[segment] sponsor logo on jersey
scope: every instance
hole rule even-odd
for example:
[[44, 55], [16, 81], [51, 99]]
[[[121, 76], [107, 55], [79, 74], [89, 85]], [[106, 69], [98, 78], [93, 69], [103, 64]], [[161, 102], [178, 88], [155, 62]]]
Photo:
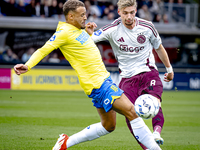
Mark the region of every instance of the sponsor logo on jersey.
[[119, 48], [120, 48], [121, 51], [129, 52], [133, 52], [137, 53], [145, 48], [143, 47], [145, 46], [137, 47], [130, 47], [127, 45], [123, 45], [121, 44]]
[[146, 37], [143, 35], [139, 35], [137, 38], [138, 43], [142, 44], [146, 41]]
[[94, 32], [94, 35], [99, 36], [103, 33], [102, 32], [101, 30], [96, 30], [98, 31]]
[[82, 44], [84, 44], [89, 38], [90, 37], [88, 33], [87, 35], [87, 33], [83, 31], [76, 39], [78, 41]]
[[56, 37], [56, 35], [53, 35], [50, 39], [50, 41], [54, 41]]
[[122, 36], [121, 38], [116, 41], [120, 42], [125, 42]]

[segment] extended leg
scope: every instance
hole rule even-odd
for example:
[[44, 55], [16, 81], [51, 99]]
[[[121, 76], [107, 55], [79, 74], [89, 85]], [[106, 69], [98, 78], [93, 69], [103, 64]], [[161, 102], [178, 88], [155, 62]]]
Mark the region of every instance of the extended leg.
[[111, 132], [115, 129], [116, 121], [116, 112], [112, 110], [106, 113], [104, 109], [102, 108], [98, 109], [97, 110], [101, 118], [101, 122], [94, 124], [91, 125], [87, 127], [81, 131], [69, 137], [67, 135], [63, 134], [60, 135], [60, 137], [57, 142], [53, 148], [53, 150], [65, 150], [70, 147], [77, 144], [88, 141], [93, 140], [107, 134]]
[[125, 95], [126, 94], [122, 94], [122, 95], [120, 98], [116, 99], [114, 103], [113, 104], [113, 109], [119, 113], [125, 115], [123, 116], [127, 117], [130, 122], [131, 127], [134, 134], [137, 140], [139, 141], [149, 149], [152, 150], [160, 150], [160, 148], [154, 140], [153, 136], [151, 132], [142, 119], [137, 116], [134, 110], [134, 106], [130, 101]]
[[152, 120], [153, 130], [154, 130], [153, 135], [155, 139], [156, 142], [160, 145], [162, 145], [164, 141], [163, 138], [160, 137], [161, 132], [162, 130], [162, 128], [164, 124], [164, 118], [161, 106], [158, 113]]

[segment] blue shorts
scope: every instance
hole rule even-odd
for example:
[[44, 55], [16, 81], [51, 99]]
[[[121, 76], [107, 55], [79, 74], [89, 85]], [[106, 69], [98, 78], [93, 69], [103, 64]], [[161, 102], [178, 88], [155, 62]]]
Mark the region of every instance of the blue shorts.
[[108, 112], [112, 109], [112, 106], [114, 102], [117, 98], [121, 97], [121, 96], [123, 92], [115, 83], [114, 84], [110, 76], [109, 77], [105, 79], [105, 80], [99, 89], [93, 89], [92, 93], [89, 95], [87, 96], [94, 99], [91, 101], [95, 104], [92, 105], [95, 106], [97, 108], [104, 108], [105, 111]]

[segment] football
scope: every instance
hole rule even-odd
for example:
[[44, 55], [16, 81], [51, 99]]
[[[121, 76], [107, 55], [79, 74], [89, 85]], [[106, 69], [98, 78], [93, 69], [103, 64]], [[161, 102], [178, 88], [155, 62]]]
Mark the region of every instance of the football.
[[159, 103], [157, 99], [153, 96], [149, 94], [144, 94], [140, 96], [136, 99], [135, 104], [135, 110], [138, 116], [144, 119], [148, 119], [152, 118], [156, 116], [159, 110]]

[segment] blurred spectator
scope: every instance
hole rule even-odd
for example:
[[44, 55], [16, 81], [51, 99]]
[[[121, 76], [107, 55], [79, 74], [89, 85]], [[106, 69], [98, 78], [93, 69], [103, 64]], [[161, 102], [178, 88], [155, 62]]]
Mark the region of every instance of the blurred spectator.
[[177, 13], [179, 17], [179, 22], [181, 22], [185, 21], [185, 10], [186, 12], [185, 7], [182, 7], [183, 4], [183, 0], [177, 0], [178, 5], [177, 9]]
[[0, 40], [1, 38], [0, 43], [0, 54], [4, 52], [6, 45], [6, 39], [9, 32], [7, 31], [1, 31], [0, 34]]
[[163, 9], [164, 11], [163, 7], [164, 9], [164, 2], [161, 0], [153, 0], [152, 8], [151, 6], [149, 10], [149, 11], [155, 14], [163, 14]]
[[[109, 14], [112, 13], [110, 14], [114, 15], [114, 19], [117, 19], [119, 17], [117, 8], [115, 8], [115, 7], [112, 3], [108, 6], [109, 10]], [[109, 18], [109, 17], [108, 16], [108, 18]]]
[[29, 4], [25, 6], [26, 12], [28, 16], [36, 16], [36, 7], [35, 9], [36, 5], [36, 0], [31, 0]]
[[113, 4], [109, 4], [109, 6], [105, 8], [101, 16], [102, 19], [107, 20], [113, 20], [119, 17], [117, 10]]
[[35, 15], [36, 17], [40, 17], [42, 13], [41, 4], [40, 5], [40, 0], [35, 0], [35, 4], [36, 2], [35, 7]]
[[3, 0], [0, 0], [1, 11], [2, 15], [7, 16], [23, 16], [24, 15], [23, 12], [22, 12], [17, 8], [17, 4], [15, 0], [10, 0], [7, 2]]
[[52, 5], [50, 7], [50, 16], [57, 19], [58, 17], [58, 4], [57, 0], [52, 0]]
[[98, 7], [102, 15], [104, 10], [104, 9], [107, 8], [108, 4], [109, 6], [109, 2], [103, 1], [98, 1]]
[[143, 5], [138, 11], [138, 15], [139, 17], [148, 21], [152, 21], [152, 16], [149, 10], [147, 5]]
[[[51, 17], [57, 19], [64, 19], [61, 17], [64, 17], [62, 7], [64, 3], [67, 0], [0, 0], [0, 6], [4, 8], [0, 9], [0, 15], [9, 16], [33, 16], [46, 18], [47, 17]], [[110, 0], [109, 2], [104, 0], [103, 1], [93, 0], [80, 0], [85, 3], [86, 11], [86, 15], [89, 21], [99, 21], [100, 18], [104, 20], [113, 20], [119, 17], [117, 7]], [[168, 23], [167, 15], [165, 15], [164, 2], [174, 3], [174, 0], [137, 0], [138, 4], [138, 8], [137, 6], [138, 11], [136, 15], [137, 16], [146, 20], [152, 21], [155, 22], [161, 22]], [[185, 17], [185, 12], [184, 8], [173, 7], [172, 19], [176, 22], [184, 21]], [[183, 0], [175, 0], [180, 6], [183, 2]]]
[[153, 17], [153, 22], [161, 22], [162, 20], [162, 15], [160, 14], [155, 14], [154, 19]]
[[101, 14], [101, 18], [104, 18], [102, 19], [107, 18], [108, 15], [110, 11], [108, 7], [106, 7], [103, 11], [102, 16]]
[[168, 0], [168, 3], [174, 3], [174, 0]]
[[175, 22], [184, 22], [185, 20], [185, 12], [186, 10], [185, 9], [187, 8], [183, 7], [182, 8], [183, 0], [177, 0], [177, 3], [178, 5], [173, 6], [172, 15], [172, 21]]
[[164, 13], [164, 4], [162, 0], [153, 0], [153, 4], [151, 8], [149, 10], [152, 14], [153, 20], [158, 20], [159, 16], [161, 20], [162, 17], [161, 17]]
[[114, 20], [115, 19], [115, 15], [114, 12], [109, 12], [108, 17], [107, 15], [107, 20]]
[[31, 56], [35, 51], [36, 50], [32, 47], [30, 48], [29, 48], [27, 52], [23, 54], [21, 60], [24, 62], [28, 61]]
[[24, 4], [25, 6], [31, 3], [31, 0], [24, 0]]
[[60, 59], [58, 58], [58, 54], [55, 52], [51, 54], [49, 60], [48, 58], [48, 62], [53, 63], [60, 63]]
[[50, 56], [51, 55], [48, 55], [44, 57], [41, 61], [43, 63], [47, 63]]
[[60, 19], [62, 14], [63, 16], [63, 6], [64, 2], [60, 0], [59, 0], [58, 5], [58, 16]]
[[98, 22], [99, 20], [99, 18], [96, 12], [92, 12], [90, 16], [88, 17], [88, 21], [94, 22]]
[[2, 55], [2, 59], [5, 61], [9, 62], [13, 61], [17, 61], [18, 60], [18, 56], [14, 53], [10, 47], [6, 47], [6, 48]]
[[152, 2], [153, 4], [152, 0], [137, 0], [138, 5], [137, 9], [139, 10], [143, 5], [147, 5], [148, 8], [152, 7]]
[[84, 2], [86, 9], [86, 13], [87, 19], [91, 14], [91, 4], [89, 0], [87, 0]]
[[41, 16], [45, 18], [50, 17], [50, 1], [48, 0], [44, 0], [44, 4], [42, 5], [41, 6]]
[[97, 5], [92, 5], [90, 6], [91, 14], [95, 14], [94, 13], [99, 17], [101, 16], [101, 12], [99, 8], [98, 9]]
[[169, 23], [168, 19], [168, 15], [167, 14], [163, 14], [162, 18], [162, 22], [165, 23]]
[[91, 2], [89, 0], [85, 0], [84, 4], [85, 2], [86, 11], [86, 15], [89, 20], [90, 17], [90, 21], [95, 20], [97, 20], [97, 17], [98, 19], [100, 15], [101, 17], [101, 12], [99, 8], [95, 5], [91, 5]]
[[112, 12], [107, 12], [109, 13], [102, 18], [104, 20], [106, 20], [113, 21], [115, 18], [115, 14]]
[[24, 0], [19, 0], [18, 3], [17, 8], [21, 11], [24, 16], [27, 16], [25, 7]]

